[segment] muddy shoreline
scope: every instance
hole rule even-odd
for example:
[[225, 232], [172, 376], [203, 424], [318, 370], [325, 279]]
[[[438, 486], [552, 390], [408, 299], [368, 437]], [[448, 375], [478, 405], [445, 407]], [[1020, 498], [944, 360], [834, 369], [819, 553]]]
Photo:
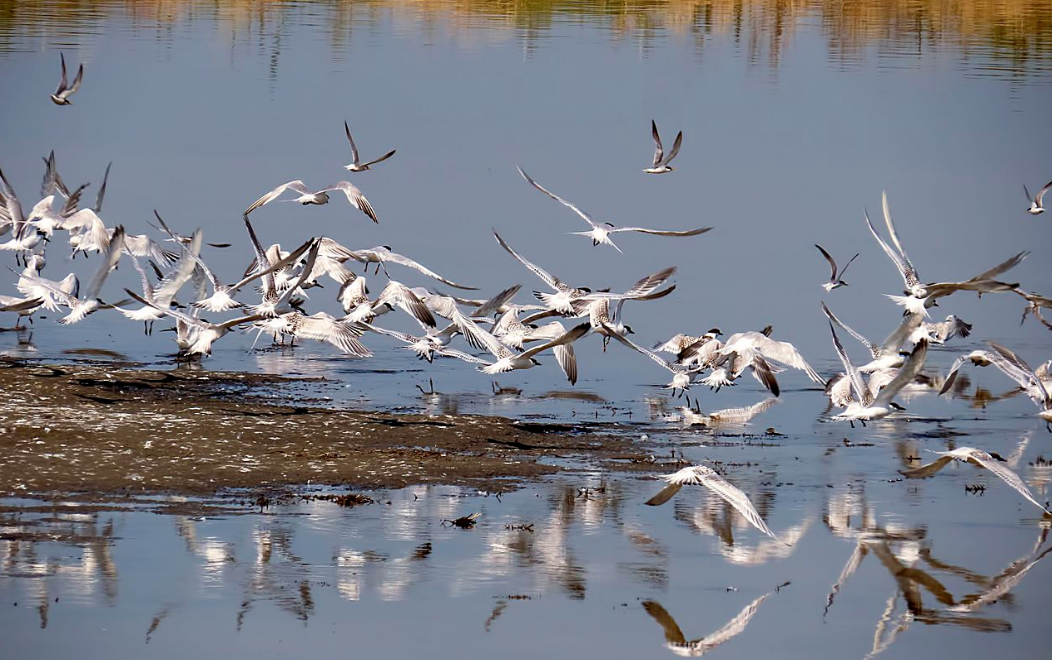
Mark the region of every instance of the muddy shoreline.
[[0, 494], [7, 496], [117, 498], [150, 494], [209, 496], [308, 485], [325, 485], [352, 490], [375, 490], [419, 484], [463, 485], [497, 493], [557, 472], [602, 468], [626, 471], [653, 470], [649, 457], [654, 448], [603, 423], [570, 425], [534, 424], [494, 416], [399, 414], [302, 404], [281, 393], [282, 386], [300, 384], [304, 380], [256, 374], [195, 371], [162, 371], [107, 364], [48, 364], [7, 359], [0, 363], [0, 395], [4, 400], [0, 436]]

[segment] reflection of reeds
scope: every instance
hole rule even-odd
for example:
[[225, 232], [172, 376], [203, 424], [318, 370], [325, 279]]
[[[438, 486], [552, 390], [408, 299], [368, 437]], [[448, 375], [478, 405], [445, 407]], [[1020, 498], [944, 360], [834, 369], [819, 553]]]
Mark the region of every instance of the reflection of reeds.
[[858, 61], [868, 48], [876, 48], [881, 55], [916, 57], [948, 46], [959, 48], [965, 60], [977, 60], [976, 66], [1025, 71], [1031, 63], [1052, 61], [1052, 15], [1045, 0], [434, 0], [320, 0], [292, 3], [271, 0], [228, 0], [219, 4], [211, 0], [22, 0], [0, 8], [0, 53], [21, 39], [42, 37], [67, 42], [82, 34], [96, 32], [110, 17], [123, 18], [140, 28], [164, 31], [173, 23], [213, 20], [230, 38], [280, 30], [286, 19], [308, 16], [327, 33], [335, 50], [347, 45], [356, 26], [370, 26], [388, 17], [397, 22], [414, 24], [424, 38], [440, 29], [467, 41], [499, 39], [502, 29], [528, 45], [540, 38], [556, 23], [580, 23], [605, 28], [614, 40], [636, 39], [643, 50], [669, 35], [687, 35], [701, 47], [708, 35], [728, 35], [738, 42], [751, 62], [767, 61], [774, 68], [793, 34], [803, 26], [818, 26], [825, 38], [831, 58], [840, 62]]

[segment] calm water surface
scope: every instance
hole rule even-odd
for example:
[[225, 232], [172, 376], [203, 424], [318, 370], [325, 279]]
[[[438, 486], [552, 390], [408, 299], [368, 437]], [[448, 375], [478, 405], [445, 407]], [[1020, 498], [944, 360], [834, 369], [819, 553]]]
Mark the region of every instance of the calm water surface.
[[[841, 260], [861, 251], [842, 288], [823, 298], [844, 320], [876, 341], [896, 327], [900, 313], [881, 293], [898, 293], [902, 282], [864, 227], [863, 209], [877, 215], [885, 188], [908, 250], [926, 281], [966, 279], [1023, 249], [1034, 253], [1007, 278], [1048, 296], [1052, 288], [1050, 221], [1026, 215], [1021, 183], [1035, 189], [1052, 177], [1048, 120], [1052, 99], [1052, 16], [1043, 2], [558, 2], [190, 2], [17, 2], [0, 9], [0, 163], [27, 208], [36, 202], [44, 155], [54, 148], [65, 180], [98, 184], [107, 162], [114, 161], [103, 218], [143, 234], [155, 208], [176, 228], [235, 246], [204, 253], [224, 280], [238, 277], [250, 257], [239, 215], [260, 193], [294, 178], [316, 188], [341, 179], [350, 156], [340, 122], [348, 119], [364, 157], [397, 148], [396, 157], [354, 178], [378, 211], [378, 227], [339, 200], [317, 209], [274, 203], [252, 215], [262, 241], [292, 245], [322, 233], [356, 249], [384, 244], [486, 294], [522, 282], [522, 303], [539, 283], [493, 242], [492, 227], [528, 258], [574, 284], [622, 289], [647, 273], [676, 264], [675, 295], [625, 308], [640, 344], [718, 326], [727, 334], [774, 324], [776, 338], [794, 342], [823, 374], [840, 370], [818, 304], [828, 269], [812, 245], [819, 241]], [[318, 344], [249, 352], [252, 336], [224, 338], [204, 367], [324, 377], [289, 394], [367, 408], [610, 421], [666, 441], [690, 460], [719, 461], [793, 548], [772, 545], [707, 493], [691, 490], [659, 510], [640, 504], [657, 486], [649, 480], [582, 472], [497, 499], [443, 487], [373, 494], [385, 503], [347, 510], [322, 502], [200, 519], [155, 513], [156, 501], [119, 512], [38, 509], [32, 499], [5, 502], [27, 509], [0, 517], [0, 630], [12, 657], [185, 657], [188, 651], [278, 657], [348, 650], [372, 657], [518, 657], [551, 656], [666, 657], [671, 653], [850, 657], [939, 655], [1045, 657], [1050, 568], [1044, 557], [1049, 520], [989, 474], [964, 465], [922, 482], [896, 481], [925, 451], [972, 445], [1007, 456], [1041, 502], [1048, 499], [1050, 440], [1029, 401], [993, 370], [971, 370], [951, 400], [920, 386], [900, 397], [908, 413], [862, 430], [820, 420], [826, 403], [811, 383], [793, 371], [782, 374], [783, 401], [746, 428], [722, 429], [730, 437], [684, 428], [660, 386], [668, 374], [645, 358], [589, 337], [578, 349], [582, 380], [571, 390], [553, 365], [500, 377], [503, 394], [466, 364], [420, 363], [384, 339], [368, 338], [373, 360], [349, 360]], [[31, 336], [0, 332], [0, 353], [45, 359], [83, 359], [71, 350], [104, 348], [139, 364], [168, 367], [173, 346], [165, 332], [146, 338], [138, 324], [101, 312], [71, 329], [38, 318]], [[959, 354], [997, 338], [1035, 365], [1052, 356], [1049, 331], [1022, 316], [1019, 297], [957, 295], [937, 308], [974, 323], [973, 336], [931, 352], [927, 373], [935, 378]], [[584, 223], [521, 181], [516, 166], [604, 221], [667, 228], [716, 227], [697, 239], [623, 236], [624, 255], [566, 235]], [[669, 138], [682, 128], [685, 144], [672, 176], [648, 177], [651, 117]], [[87, 69], [71, 108], [51, 105], [60, 52]], [[755, 382], [745, 378], [735, 389], [699, 393], [704, 410], [747, 405], [765, 397]], [[70, 263], [56, 240], [44, 274], [57, 280], [71, 269], [88, 278], [95, 262]], [[125, 263], [102, 292], [110, 300], [139, 281]], [[308, 310], [337, 312], [334, 284], [312, 291]], [[477, 511], [485, 514], [473, 531], [440, 526], [439, 521]], [[769, 427], [783, 434], [763, 446], [733, 436]], [[391, 272], [411, 286], [431, 284], [410, 271]], [[708, 636], [726, 646], [675, 646]], [[412, 333], [414, 326], [391, 314], [383, 322]]]

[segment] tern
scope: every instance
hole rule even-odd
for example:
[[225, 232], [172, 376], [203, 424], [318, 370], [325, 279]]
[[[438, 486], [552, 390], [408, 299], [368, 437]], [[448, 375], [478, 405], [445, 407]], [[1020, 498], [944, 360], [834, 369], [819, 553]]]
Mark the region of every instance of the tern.
[[[370, 357], [373, 353], [358, 339], [364, 335], [364, 326], [336, 318], [324, 312], [308, 316], [296, 310], [277, 317], [276, 332], [294, 338], [305, 338], [329, 343], [345, 353], [359, 357]], [[265, 319], [256, 323], [268, 321]]]
[[329, 202], [329, 192], [336, 191], [343, 192], [350, 204], [365, 214], [375, 223], [379, 223], [378, 219], [372, 206], [357, 187], [346, 181], [342, 181], [317, 191], [310, 191], [301, 180], [294, 180], [278, 186], [258, 199], [242, 214], [247, 215], [257, 209], [270, 203], [287, 190], [295, 191], [299, 196], [292, 201], [298, 202], [304, 205], [323, 205]]
[[78, 72], [71, 86], [67, 83], [67, 71], [63, 53], [60, 52], [61, 72], [61, 78], [56, 92], [50, 96], [53, 103], [61, 106], [73, 104], [68, 98], [78, 90], [82, 82], [84, 69], [82, 64], [78, 67]]
[[558, 337], [520, 353], [516, 353], [493, 335], [474, 325], [470, 328], [471, 336], [478, 341], [496, 358], [495, 362], [478, 368], [481, 372], [491, 375], [521, 369], [528, 369], [541, 364], [533, 356], [552, 348], [557, 362], [572, 385], [576, 384], [578, 372], [576, 358], [571, 344], [588, 333], [590, 325], [586, 322], [576, 326]]
[[415, 352], [419, 359], [426, 360], [430, 363], [433, 362], [434, 355], [456, 358], [466, 362], [484, 365], [490, 364], [486, 360], [446, 346], [436, 342], [433, 335], [426, 335], [422, 337], [387, 329], [368, 323], [362, 323], [363, 326], [374, 332], [397, 339], [407, 344], [404, 348]]
[[956, 379], [958, 371], [965, 361], [971, 361], [974, 365], [981, 366], [993, 365], [1019, 385], [1040, 409], [1038, 416], [1046, 422], [1046, 428], [1052, 433], [1052, 378], [1048, 361], [1036, 370], [1031, 369], [1028, 364], [1011, 350], [993, 341], [987, 341], [992, 351], [977, 350], [959, 357], [954, 361], [939, 393], [941, 395], [949, 391]]
[[827, 261], [831, 268], [831, 274], [829, 282], [822, 284], [822, 288], [828, 293], [837, 288], [844, 286], [848, 286], [848, 283], [842, 280], [842, 276], [851, 264], [859, 255], [857, 252], [838, 273], [838, 267], [836, 263], [826, 250], [816, 243], [816, 247]]
[[637, 345], [614, 329], [607, 326], [608, 336], [617, 340], [623, 344], [647, 357], [668, 370], [673, 374], [673, 379], [663, 388], [671, 390], [671, 396], [675, 396], [678, 389], [681, 397], [688, 390], [693, 379], [701, 369], [700, 367], [689, 368], [674, 362], [668, 362], [653, 352]]
[[874, 394], [863, 382], [861, 374], [851, 361], [839, 340], [831, 321], [830, 328], [835, 348], [842, 362], [855, 397], [847, 406], [845, 411], [833, 417], [834, 420], [848, 420], [854, 427], [854, 421], [860, 421], [864, 426], [867, 421], [883, 419], [896, 409], [902, 409], [891, 401], [902, 388], [911, 383], [922, 368], [928, 349], [928, 341], [922, 340], [918, 343], [909, 357], [891, 381], [880, 390], [879, 394]]
[[714, 351], [706, 364], [715, 370], [702, 381], [711, 387], [719, 388], [725, 385], [729, 385], [743, 373], [745, 369], [751, 367], [757, 379], [777, 397], [779, 393], [779, 388], [774, 375], [779, 369], [772, 367], [771, 362], [804, 371], [813, 382], [823, 385], [827, 382], [811, 367], [795, 347], [790, 343], [773, 340], [764, 332], [750, 331], [731, 335], [722, 347]]
[[675, 354], [679, 363], [686, 364], [692, 361], [702, 362], [713, 352], [723, 346], [722, 342], [717, 339], [723, 332], [718, 328], [712, 328], [699, 337], [682, 334], [678, 334], [664, 342], [657, 342], [650, 348], [657, 351]]
[[918, 339], [916, 332], [923, 327], [922, 314], [912, 314], [908, 313], [898, 327], [879, 345], [875, 344], [859, 333], [839, 320], [823, 302], [821, 305], [824, 313], [832, 322], [843, 329], [867, 348], [871, 352], [872, 361], [859, 367], [860, 373], [871, 373], [882, 370], [900, 368], [909, 354], [902, 351], [902, 346], [911, 338]]
[[520, 168], [518, 168], [520, 175], [535, 188], [557, 201], [571, 209], [591, 226], [591, 230], [584, 232], [571, 232], [571, 234], [585, 236], [591, 238], [594, 246], [602, 244], [609, 245], [619, 252], [623, 252], [610, 238], [611, 234], [627, 232], [635, 232], [670, 237], [685, 237], [699, 235], [710, 231], [713, 227], [706, 227], [684, 231], [676, 231], [660, 230], [638, 227], [617, 227], [609, 223], [598, 224], [586, 213], [571, 203], [542, 187]]
[[352, 156], [352, 163], [345, 166], [345, 169], [354, 172], [360, 172], [369, 170], [370, 166], [381, 162], [389, 158], [395, 154], [397, 150], [392, 150], [377, 159], [365, 163], [361, 163], [358, 150], [352, 137], [346, 120], [344, 123], [346, 136], [350, 145]]
[[736, 509], [751, 524], [760, 531], [774, 539], [780, 540], [768, 527], [746, 494], [740, 489], [730, 483], [711, 468], [705, 465], [695, 465], [661, 477], [669, 484], [644, 503], [648, 505], [657, 506], [665, 503], [678, 493], [684, 485], [698, 485], [708, 488]]
[[365, 264], [366, 270], [372, 264], [377, 264], [377, 270], [383, 269], [387, 275], [386, 264], [393, 263], [414, 269], [433, 279], [452, 287], [464, 290], [477, 290], [477, 287], [461, 285], [445, 278], [415, 261], [403, 255], [393, 252], [390, 246], [382, 245], [368, 249], [358, 250], [348, 250], [344, 247], [340, 253], [340, 258], [347, 259], [352, 259]]
[[[173, 308], [159, 310], [181, 323], [188, 329], [187, 347], [183, 351], [189, 356], [210, 355], [214, 342], [228, 334], [231, 330], [241, 325], [255, 322], [267, 318], [261, 314], [255, 314], [231, 319], [219, 324], [212, 323], [184, 313]], [[133, 291], [126, 289], [125, 291], [133, 298], [144, 305], [152, 304]]]
[[951, 451], [941, 452], [928, 450], [941, 457], [931, 463], [912, 470], [899, 472], [908, 478], [925, 478], [933, 475], [951, 462], [956, 461], [970, 463], [978, 467], [987, 469], [1019, 493], [1026, 499], [1038, 507], [1046, 514], [1052, 514], [1046, 506], [1040, 504], [1035, 498], [1019, 476], [1009, 468], [1001, 464], [1006, 461], [996, 453], [989, 453], [979, 449], [970, 447], [961, 447]]
[[1032, 196], [1031, 195], [1025, 184], [1023, 185], [1025, 194], [1030, 206], [1027, 210], [1031, 215], [1038, 215], [1044, 212], [1043, 202], [1043, 198], [1046, 193], [1052, 186], [1052, 182], [1048, 182], [1036, 195]]
[[668, 164], [678, 155], [682, 142], [683, 135], [682, 130], [678, 133], [671, 152], [665, 157], [662, 142], [655, 122], [652, 118], [652, 137], [655, 144], [655, 151], [651, 167], [644, 169], [644, 172], [650, 174], [661, 174], [670, 172], [675, 169]]
[[44, 298], [21, 298], [4, 295], [0, 295], [0, 312], [17, 312], [18, 316], [15, 326], [16, 330], [20, 328], [20, 322], [23, 317], [28, 317], [32, 323], [32, 314], [36, 312], [44, 303]]

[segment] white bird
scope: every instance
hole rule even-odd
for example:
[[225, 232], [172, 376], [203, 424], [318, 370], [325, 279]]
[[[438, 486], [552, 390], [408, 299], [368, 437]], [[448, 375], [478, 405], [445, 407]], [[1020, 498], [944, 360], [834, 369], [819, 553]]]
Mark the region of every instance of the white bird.
[[882, 195], [882, 202], [885, 219], [890, 236], [896, 247], [895, 251], [881, 237], [874, 228], [866, 210], [865, 219], [869, 230], [883, 250], [892, 261], [904, 281], [907, 295], [923, 299], [926, 295], [916, 270], [902, 246], [890, 215], [886, 191]]
[[[826, 381], [809, 364], [792, 344], [771, 339], [763, 332], [750, 331], [731, 335], [720, 349], [714, 352], [718, 356], [728, 356], [735, 354], [755, 368], [755, 358], [758, 356], [781, 365], [804, 371], [813, 382], [824, 385]], [[761, 371], [756, 371], [758, 376], [764, 384], [771, 388], [764, 379]], [[777, 395], [777, 386], [770, 390]], [[714, 366], [721, 366], [717, 360]]]
[[928, 350], [928, 341], [922, 340], [917, 344], [909, 357], [892, 380], [880, 390], [879, 394], [875, 394], [864, 384], [861, 374], [851, 361], [839, 340], [832, 323], [829, 323], [834, 345], [842, 362], [854, 394], [854, 398], [848, 405], [845, 411], [833, 417], [834, 420], [848, 420], [853, 427], [855, 421], [865, 422], [885, 418], [895, 409], [903, 409], [892, 401], [901, 389], [912, 382], [923, 366]]
[[61, 70], [61, 78], [56, 92], [50, 96], [51, 100], [57, 105], [63, 106], [72, 104], [69, 97], [78, 90], [82, 82], [84, 69], [82, 63], [79, 67], [78, 72], [72, 84], [68, 86], [67, 75], [67, 71], [63, 53], [60, 52]]
[[320, 312], [309, 316], [297, 311], [280, 315], [278, 330], [281, 334], [297, 338], [303, 338], [326, 342], [336, 347], [344, 353], [360, 357], [370, 357], [373, 353], [358, 339], [364, 335], [364, 328], [358, 324], [338, 319], [324, 312]]
[[1046, 193], [1052, 186], [1052, 182], [1048, 182], [1036, 195], [1032, 196], [1024, 183], [1024, 187], [1023, 185], [1025, 194], [1030, 206], [1027, 210], [1031, 215], [1038, 215], [1044, 212], [1043, 202], [1043, 198]]
[[367, 215], [374, 223], [378, 222], [374, 209], [358, 188], [348, 181], [342, 181], [317, 191], [310, 191], [301, 180], [294, 180], [281, 185], [261, 197], [246, 210], [244, 215], [248, 215], [255, 210], [273, 201], [287, 190], [291, 190], [299, 194], [293, 201], [306, 205], [323, 205], [329, 202], [329, 192], [338, 191], [343, 193], [350, 204]]
[[591, 329], [587, 322], [578, 325], [554, 339], [517, 354], [491, 334], [472, 323], [464, 337], [477, 341], [497, 359], [494, 363], [478, 368], [483, 372], [491, 375], [521, 369], [528, 369], [541, 364], [533, 356], [552, 348], [557, 362], [571, 384], [576, 384], [578, 374], [576, 358], [571, 344], [586, 334]]
[[361, 191], [361, 190], [349, 181], [340, 181], [320, 190], [319, 194], [325, 195], [329, 192], [338, 191], [344, 194], [350, 205], [362, 212], [371, 219], [374, 223], [379, 224], [379, 220], [372, 206]]
[[839, 320], [824, 303], [820, 303], [823, 310], [828, 319], [846, 331], [869, 350], [873, 359], [869, 362], [859, 367], [860, 373], [870, 373], [887, 369], [900, 368], [909, 354], [900, 350], [907, 341], [923, 338], [926, 334], [918, 336], [915, 332], [923, 326], [923, 315], [907, 313], [898, 327], [879, 345], [875, 344], [859, 333]]
[[[923, 323], [916, 332], [922, 333], [917, 337], [926, 337], [931, 343], [942, 344], [951, 339], [958, 336], [966, 339], [971, 333], [972, 325], [953, 315], [948, 315], [944, 321], [937, 323]], [[911, 338], [912, 342], [916, 343], [917, 339]]]
[[1021, 478], [1012, 470], [1001, 464], [1006, 460], [996, 454], [992, 454], [976, 448], [968, 447], [961, 447], [951, 451], [941, 452], [928, 450], [940, 456], [936, 461], [912, 470], [899, 472], [909, 478], [923, 478], [931, 476], [953, 461], [966, 462], [988, 470], [1047, 514], [1052, 514], [1046, 506], [1040, 504], [1034, 497]]
[[660, 136], [655, 122], [652, 118], [652, 138], [655, 144], [655, 151], [651, 167], [644, 169], [644, 172], [650, 174], [661, 174], [670, 172], [675, 169], [668, 164], [678, 155], [682, 142], [683, 135], [682, 130], [678, 133], [672, 149], [667, 156], [665, 156]]
[[358, 250], [349, 250], [335, 244], [343, 250], [336, 251], [340, 258], [351, 259], [366, 264], [366, 271], [370, 264], [377, 264], [377, 270], [383, 269], [385, 273], [390, 277], [386, 269], [386, 263], [393, 263], [414, 269], [433, 279], [455, 288], [466, 290], [477, 290], [477, 287], [473, 287], [462, 285], [445, 278], [415, 261], [403, 255], [393, 252], [390, 246], [382, 245], [368, 249]]
[[668, 485], [644, 503], [648, 505], [657, 506], [665, 503], [678, 493], [684, 485], [698, 485], [708, 488], [736, 509], [751, 524], [765, 534], [777, 540], [780, 540], [768, 527], [746, 494], [740, 489], [731, 484], [710, 467], [703, 465], [686, 467], [672, 474], [662, 476]]
[[850, 265], [859, 255], [857, 252], [838, 273], [838, 267], [835, 261], [826, 250], [816, 243], [816, 247], [827, 261], [831, 268], [831, 276], [828, 282], [821, 285], [824, 290], [828, 293], [837, 288], [844, 286], [848, 286], [848, 283], [842, 280], [842, 276], [846, 271]]
[[678, 334], [666, 341], [655, 343], [651, 348], [656, 351], [672, 353], [677, 356], [677, 362], [684, 364], [704, 361], [710, 354], [723, 346], [722, 342], [717, 339], [722, 333], [721, 329], [713, 327], [701, 336], [694, 336], [683, 334]]
[[73, 324], [82, 320], [87, 316], [107, 306], [103, 301], [98, 298], [106, 278], [116, 265], [123, 251], [124, 230], [122, 226], [117, 226], [104, 254], [102, 264], [85, 291], [84, 295], [79, 297], [69, 293], [41, 278], [24, 272], [23, 276], [31, 282], [49, 289], [53, 296], [63, 304], [71, 308], [69, 314], [58, 321], [62, 324]]
[[234, 299], [234, 295], [242, 288], [256, 279], [270, 275], [276, 271], [288, 266], [297, 260], [311, 245], [313, 241], [309, 240], [285, 257], [262, 269], [258, 268], [236, 283], [229, 285], [222, 283], [219, 279], [198, 255], [191, 252], [193, 258], [213, 287], [213, 294], [190, 303], [193, 307], [213, 312], [221, 312], [245, 306]]
[[681, 395], [688, 390], [693, 379], [702, 368], [698, 367], [689, 368], [674, 362], [669, 362], [651, 351], [637, 345], [623, 335], [608, 327], [608, 335], [630, 348], [644, 355], [673, 373], [673, 379], [663, 388], [671, 390], [671, 396], [675, 396], [678, 389]]
[[377, 159], [365, 163], [361, 163], [358, 150], [352, 137], [347, 123], [345, 120], [345, 131], [352, 153], [352, 163], [344, 167], [351, 172], [359, 172], [369, 170], [370, 166], [386, 160], [395, 154], [397, 150], [392, 150]]
[[[185, 342], [187, 345], [184, 352], [189, 356], [210, 355], [214, 342], [228, 334], [231, 330], [240, 325], [252, 323], [268, 317], [257, 314], [231, 319], [219, 324], [212, 323], [184, 313], [173, 308], [160, 310], [184, 325], [186, 336]], [[134, 292], [126, 289], [126, 292], [139, 302], [149, 306], [149, 302]]]
[[432, 362], [435, 354], [459, 359], [466, 362], [484, 365], [490, 364], [486, 360], [449, 347], [435, 341], [434, 335], [416, 336], [406, 333], [389, 330], [369, 323], [361, 323], [365, 327], [374, 332], [397, 339], [407, 344], [404, 348], [415, 352], [420, 359]]
[[619, 252], [623, 252], [610, 238], [611, 234], [627, 232], [635, 232], [670, 237], [682, 237], [695, 236], [710, 231], [713, 227], [706, 227], [684, 231], [659, 230], [639, 227], [617, 227], [609, 223], [598, 224], [586, 213], [571, 203], [542, 187], [520, 168], [517, 169], [527, 182], [540, 191], [571, 209], [592, 227], [587, 232], [571, 232], [571, 234], [585, 236], [591, 238], [595, 247], [601, 244], [609, 245]]
[[958, 371], [965, 361], [971, 361], [974, 365], [981, 366], [993, 365], [1018, 384], [1028, 395], [1040, 409], [1038, 416], [1046, 422], [1046, 427], [1052, 433], [1052, 376], [1049, 372], [1049, 361], [1041, 365], [1036, 371], [1011, 350], [993, 341], [987, 341], [993, 351], [977, 350], [957, 358], [952, 365], [945, 379], [940, 395], [948, 392], [955, 382]]

